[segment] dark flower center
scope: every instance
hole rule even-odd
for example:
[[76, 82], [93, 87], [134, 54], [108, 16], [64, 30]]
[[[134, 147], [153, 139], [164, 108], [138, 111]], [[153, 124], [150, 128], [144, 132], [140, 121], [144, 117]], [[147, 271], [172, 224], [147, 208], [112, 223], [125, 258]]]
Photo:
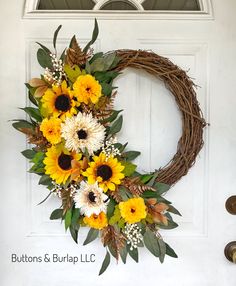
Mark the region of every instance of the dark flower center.
[[87, 132], [85, 130], [81, 129], [78, 131], [77, 132], [78, 138], [81, 139], [86, 139], [87, 137]]
[[86, 90], [88, 92], [90, 92], [91, 88], [89, 87], [87, 87]]
[[97, 170], [97, 176], [100, 176], [103, 180], [104, 181], [105, 181], [109, 180], [112, 176], [112, 169], [107, 165], [102, 165], [98, 167]]
[[131, 213], [134, 213], [135, 211], [135, 209], [131, 208]]
[[69, 110], [71, 106], [71, 104], [70, 100], [68, 96], [64, 94], [59, 95], [56, 99], [55, 104], [55, 108], [60, 111], [63, 111], [64, 112]]
[[95, 194], [91, 191], [90, 193], [89, 191], [88, 197], [91, 202], [94, 203], [96, 198]]
[[72, 159], [70, 155], [67, 155], [63, 153], [59, 156], [58, 161], [58, 165], [59, 165], [61, 169], [65, 170], [69, 170], [71, 167], [71, 159]]

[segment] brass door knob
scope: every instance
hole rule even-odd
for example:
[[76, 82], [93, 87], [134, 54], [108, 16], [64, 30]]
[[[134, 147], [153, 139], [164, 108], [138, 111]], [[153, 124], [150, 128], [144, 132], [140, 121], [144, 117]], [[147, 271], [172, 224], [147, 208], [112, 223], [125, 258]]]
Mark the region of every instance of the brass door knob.
[[236, 196], [232, 196], [228, 198], [225, 204], [225, 206], [227, 210], [230, 214], [236, 215]]
[[228, 243], [225, 248], [224, 253], [226, 258], [231, 262], [236, 264], [236, 241], [231, 241], [233, 242]]

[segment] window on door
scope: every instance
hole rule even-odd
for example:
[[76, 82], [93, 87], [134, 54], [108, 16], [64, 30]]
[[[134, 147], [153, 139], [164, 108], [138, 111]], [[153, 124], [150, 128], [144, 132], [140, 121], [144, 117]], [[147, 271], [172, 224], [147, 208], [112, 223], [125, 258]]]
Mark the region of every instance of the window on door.
[[111, 11], [116, 10], [120, 11], [127, 10], [139, 10], [156, 11], [160, 10], [173, 11], [201, 11], [200, 3], [199, 0], [141, 0], [143, 1], [137, 0], [39, 0], [37, 6], [37, 10], [109, 10]]

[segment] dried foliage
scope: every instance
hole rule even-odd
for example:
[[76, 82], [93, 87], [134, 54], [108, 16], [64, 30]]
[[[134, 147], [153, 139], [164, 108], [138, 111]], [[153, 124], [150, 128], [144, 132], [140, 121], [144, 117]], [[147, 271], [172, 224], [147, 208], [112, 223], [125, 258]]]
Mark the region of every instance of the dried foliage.
[[24, 128], [22, 128], [19, 130], [25, 134], [26, 134], [28, 141], [29, 144], [35, 144], [36, 146], [34, 149], [38, 151], [44, 151], [51, 146], [51, 145], [43, 135], [43, 134], [40, 130], [39, 126], [38, 125], [34, 128], [36, 129]]
[[108, 195], [111, 197], [118, 203], [122, 201], [122, 198], [119, 192], [119, 188], [117, 186], [116, 189], [113, 191], [108, 191]]
[[156, 189], [155, 189], [150, 186], [146, 185], [141, 182], [139, 177], [135, 177], [131, 178], [127, 177], [122, 181], [122, 185], [128, 189], [134, 196], [138, 196], [142, 195], [142, 193], [148, 190], [156, 191]]
[[204, 144], [203, 139], [203, 130], [206, 124], [196, 96], [195, 85], [186, 73], [186, 72], [166, 58], [158, 55], [153, 52], [138, 50], [117, 50], [116, 52], [120, 59], [118, 66], [114, 69], [117, 71], [121, 71], [128, 67], [145, 71], [157, 78], [162, 80], [173, 95], [178, 106], [182, 114], [182, 134], [179, 140], [176, 153], [166, 166], [159, 170], [158, 181], [170, 185], [174, 184], [187, 174], [189, 170], [195, 163], [196, 158]]
[[75, 37], [76, 36], [74, 36], [71, 41], [70, 47], [67, 49], [66, 53], [66, 57], [65, 62], [72, 67], [75, 65], [81, 66], [85, 64], [89, 56], [82, 51]]
[[63, 189], [63, 187], [60, 191], [60, 194], [62, 202], [63, 211], [63, 215], [66, 214], [67, 210], [68, 210], [72, 207], [73, 203], [73, 199], [71, 195], [71, 191], [70, 188]]
[[124, 235], [116, 230], [113, 226], [109, 225], [106, 228], [102, 229], [101, 235], [101, 239], [104, 246], [109, 246], [112, 250], [117, 260], [119, 259], [120, 250], [125, 246], [126, 239]]

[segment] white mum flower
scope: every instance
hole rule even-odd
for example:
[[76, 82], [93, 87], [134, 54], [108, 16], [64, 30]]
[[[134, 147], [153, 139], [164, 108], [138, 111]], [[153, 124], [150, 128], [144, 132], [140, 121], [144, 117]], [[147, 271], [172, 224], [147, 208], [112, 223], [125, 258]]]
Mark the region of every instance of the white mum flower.
[[98, 122], [97, 119], [93, 118], [91, 113], [87, 114], [79, 112], [76, 116], [66, 119], [64, 123], [62, 123], [61, 128], [61, 133], [66, 142], [65, 145], [68, 150], [73, 151], [78, 151], [79, 149], [83, 151], [87, 148], [89, 155], [93, 155], [94, 152], [98, 150], [103, 146], [103, 142], [105, 137], [105, 127]]
[[108, 196], [104, 194], [102, 189], [99, 187], [97, 182], [94, 184], [89, 184], [83, 181], [82, 181], [80, 185], [80, 187], [77, 191], [74, 197], [75, 206], [80, 209], [81, 214], [85, 214], [84, 215], [89, 217], [93, 214], [99, 215], [100, 212], [106, 212], [108, 200]]

